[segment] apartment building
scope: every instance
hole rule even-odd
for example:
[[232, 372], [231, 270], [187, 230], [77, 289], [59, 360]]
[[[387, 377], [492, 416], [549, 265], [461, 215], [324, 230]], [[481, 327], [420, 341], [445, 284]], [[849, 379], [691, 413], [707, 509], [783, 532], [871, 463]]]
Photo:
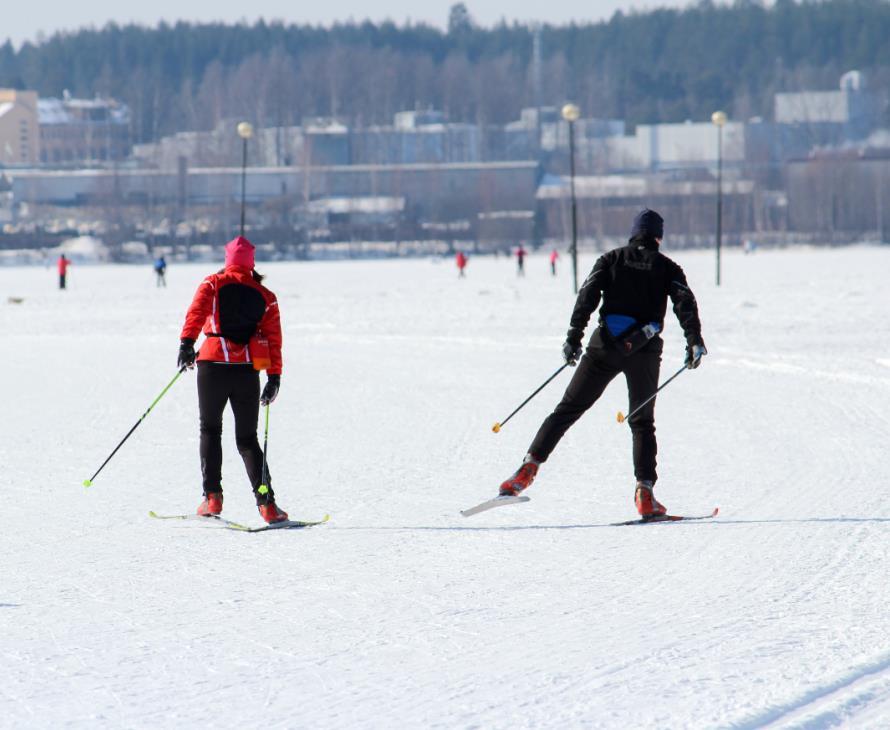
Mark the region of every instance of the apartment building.
[[44, 98], [36, 102], [40, 133], [40, 162], [46, 165], [71, 165], [94, 164], [125, 159], [130, 153], [130, 114], [127, 106], [112, 99], [83, 99], [73, 98], [67, 93], [61, 98]]
[[0, 89], [0, 166], [34, 166], [39, 160], [38, 96], [37, 92], [8, 89]]

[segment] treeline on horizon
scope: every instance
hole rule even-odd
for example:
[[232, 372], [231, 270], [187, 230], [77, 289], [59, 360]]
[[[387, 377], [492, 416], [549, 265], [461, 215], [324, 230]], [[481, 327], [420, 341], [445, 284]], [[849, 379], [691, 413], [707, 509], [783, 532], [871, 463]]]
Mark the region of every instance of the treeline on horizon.
[[890, 4], [884, 0], [778, 0], [768, 8], [756, 0], [736, 0], [731, 6], [704, 0], [689, 8], [626, 14], [619, 12], [603, 23], [541, 26], [542, 54], [540, 84], [534, 78], [532, 25], [515, 23], [480, 28], [472, 19], [472, 8], [461, 3], [452, 7], [445, 31], [426, 25], [361, 22], [324, 27], [261, 22], [250, 25], [163, 23], [154, 28], [131, 25], [63, 32], [17, 49], [8, 41], [0, 47], [0, 87], [35, 89], [43, 96], [110, 96], [130, 106], [134, 142], [149, 141], [177, 131], [211, 129], [224, 119], [247, 119], [261, 126], [298, 125], [306, 117], [334, 117], [357, 125], [390, 124], [396, 111], [419, 108], [440, 109], [454, 122], [503, 123], [516, 119], [522, 107], [576, 102], [587, 117], [624, 119], [630, 124], [707, 119], [719, 107], [737, 119], [772, 116], [773, 93], [785, 90], [836, 89], [840, 75], [854, 68], [865, 72], [871, 88], [887, 90], [890, 74]]

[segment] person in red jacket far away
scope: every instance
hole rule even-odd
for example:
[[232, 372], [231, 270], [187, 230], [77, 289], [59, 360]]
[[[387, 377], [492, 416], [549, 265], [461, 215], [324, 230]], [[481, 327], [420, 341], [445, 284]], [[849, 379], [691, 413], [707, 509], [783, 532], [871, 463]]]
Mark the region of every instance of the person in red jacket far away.
[[59, 278], [59, 289], [66, 290], [67, 270], [71, 262], [63, 253], [60, 256], [57, 263]]
[[517, 276], [525, 276], [524, 265], [524, 259], [527, 253], [521, 244], [516, 250], [515, 254], [517, 259]]
[[[177, 366], [191, 368], [198, 364], [197, 382], [200, 419], [200, 451], [204, 498], [197, 511], [199, 515], [209, 516], [221, 514], [223, 503], [221, 479], [222, 457], [221, 439], [223, 411], [230, 402], [234, 416], [236, 445], [245, 465], [261, 516], [268, 523], [285, 521], [288, 517], [276, 504], [267, 465], [263, 470], [263, 453], [257, 440], [257, 423], [260, 405], [272, 404], [278, 394], [282, 369], [282, 338], [279, 309], [275, 295], [262, 284], [263, 278], [254, 268], [254, 247], [246, 238], [239, 236], [225, 246], [225, 268], [202, 281], [187, 312], [182, 332]], [[194, 349], [195, 342], [202, 330], [206, 337], [197, 355]], [[267, 382], [260, 394], [259, 370], [267, 370]], [[261, 492], [261, 484], [268, 488]]]
[[559, 254], [557, 249], [553, 249], [550, 255], [550, 259], [551, 272], [552, 276], [556, 276], [557, 271], [556, 270], [556, 263], [559, 258]]
[[459, 278], [465, 278], [465, 268], [467, 264], [468, 260], [467, 256], [465, 255], [463, 251], [458, 251], [456, 255], [456, 264], [458, 268], [459, 274]]

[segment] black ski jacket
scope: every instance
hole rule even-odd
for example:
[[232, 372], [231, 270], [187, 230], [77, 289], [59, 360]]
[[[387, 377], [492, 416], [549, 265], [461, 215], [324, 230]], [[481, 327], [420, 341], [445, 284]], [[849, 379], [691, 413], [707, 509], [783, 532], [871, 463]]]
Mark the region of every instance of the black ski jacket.
[[663, 330], [668, 297], [673, 302], [673, 309], [683, 329], [688, 346], [703, 345], [697, 305], [693, 292], [689, 289], [685, 275], [681, 267], [658, 250], [657, 241], [633, 239], [626, 245], [608, 252], [600, 257], [580, 289], [571, 318], [568, 340], [579, 346], [591, 315], [603, 300], [599, 313], [600, 330], [605, 330], [605, 316], [615, 314], [633, 317], [640, 325], [656, 321]]

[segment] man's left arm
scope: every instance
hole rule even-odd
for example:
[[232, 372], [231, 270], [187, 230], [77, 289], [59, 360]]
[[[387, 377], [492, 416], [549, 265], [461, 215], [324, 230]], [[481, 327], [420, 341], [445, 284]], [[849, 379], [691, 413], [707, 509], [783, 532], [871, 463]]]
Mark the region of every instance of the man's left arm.
[[707, 354], [701, 332], [701, 326], [696, 299], [688, 284], [683, 269], [677, 265], [671, 275], [669, 286], [669, 295], [673, 304], [673, 310], [683, 330], [687, 344], [686, 353], [686, 365], [691, 369], [697, 368], [703, 355]]

